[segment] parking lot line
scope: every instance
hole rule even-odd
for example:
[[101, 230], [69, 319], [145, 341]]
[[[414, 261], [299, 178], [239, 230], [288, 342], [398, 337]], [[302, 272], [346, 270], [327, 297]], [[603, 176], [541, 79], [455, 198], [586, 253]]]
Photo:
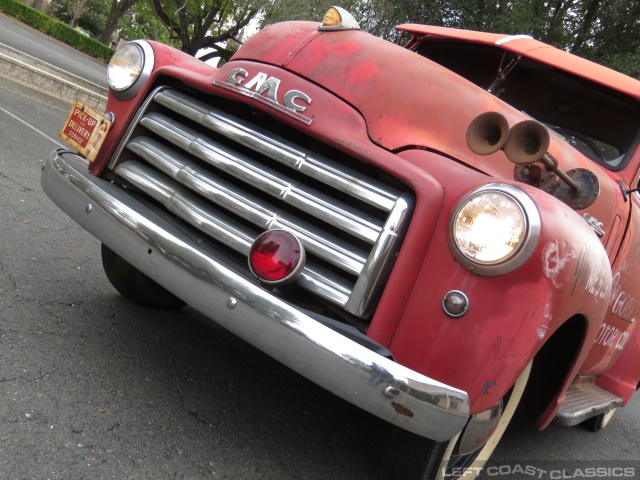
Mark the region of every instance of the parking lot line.
[[1, 107], [0, 106], [0, 110], [31, 129], [49, 140], [55, 144], [61, 147], [66, 147], [61, 142], [45, 134], [31, 125], [27, 122], [18, 117], [13, 113]]

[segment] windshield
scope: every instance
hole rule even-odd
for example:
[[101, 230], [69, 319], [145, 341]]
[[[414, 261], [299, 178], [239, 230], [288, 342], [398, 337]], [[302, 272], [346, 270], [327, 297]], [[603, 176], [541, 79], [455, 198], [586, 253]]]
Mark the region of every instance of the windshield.
[[[494, 46], [449, 40], [426, 40], [416, 48], [416, 52], [457, 73], [485, 90], [491, 89], [492, 93], [510, 105], [544, 124], [582, 154], [611, 170], [618, 170], [624, 167], [637, 143], [640, 130], [640, 102], [628, 96], [530, 59], [516, 55]], [[499, 68], [509, 72], [502, 80], [498, 79]]]

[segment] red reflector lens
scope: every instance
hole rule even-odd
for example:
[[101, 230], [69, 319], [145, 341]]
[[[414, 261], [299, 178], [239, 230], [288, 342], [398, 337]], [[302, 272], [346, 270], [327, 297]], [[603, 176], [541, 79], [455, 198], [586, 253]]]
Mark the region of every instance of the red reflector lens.
[[250, 250], [249, 259], [249, 265], [252, 272], [262, 281], [278, 283], [293, 280], [302, 268], [304, 261], [304, 250], [300, 242], [294, 235], [282, 230], [270, 230], [257, 237]]

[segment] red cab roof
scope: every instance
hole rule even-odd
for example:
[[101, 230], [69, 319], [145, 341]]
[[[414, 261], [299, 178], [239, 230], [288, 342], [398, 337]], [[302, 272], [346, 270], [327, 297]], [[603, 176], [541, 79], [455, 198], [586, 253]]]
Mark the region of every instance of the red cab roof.
[[407, 32], [417, 37], [429, 36], [492, 45], [561, 70], [565, 71], [639, 99], [640, 99], [640, 81], [595, 63], [534, 39], [526, 35], [508, 35], [473, 31], [442, 27], [411, 24], [405, 24], [395, 27], [399, 30]]

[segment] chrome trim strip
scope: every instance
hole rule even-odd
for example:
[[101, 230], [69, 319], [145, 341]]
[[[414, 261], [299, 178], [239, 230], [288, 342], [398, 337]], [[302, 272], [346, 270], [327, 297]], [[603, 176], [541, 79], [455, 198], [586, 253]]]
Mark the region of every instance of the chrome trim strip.
[[500, 39], [495, 42], [495, 46], [500, 46], [506, 43], [514, 40], [523, 39], [529, 39], [529, 40], [533, 39], [533, 37], [529, 35], [525, 34], [519, 34], [517, 35], [507, 36]]
[[362, 179], [360, 174], [347, 167], [299, 146], [283, 138], [234, 117], [178, 91], [166, 90], [156, 96], [155, 101], [173, 111], [245, 146], [301, 173], [386, 211], [391, 211], [401, 193], [372, 179]]
[[371, 243], [375, 242], [379, 235], [382, 227], [378, 221], [360, 212], [356, 213], [352, 208], [312, 188], [297, 182], [263, 165], [259, 165], [252, 159], [232, 150], [217, 142], [159, 113], [150, 113], [141, 118], [141, 125], [156, 134], [168, 140], [178, 147], [192, 154], [224, 172], [290, 205], [311, 213], [315, 217]]
[[410, 215], [413, 210], [413, 199], [408, 195], [404, 195], [398, 199], [385, 224], [383, 230], [370, 255], [354, 287], [353, 292], [346, 305], [345, 310], [358, 316], [368, 316], [370, 308], [377, 303], [374, 298], [381, 293], [385, 284], [383, 278], [389, 275], [399, 249], [409, 224]]
[[[162, 145], [149, 138], [137, 137], [127, 147], [149, 163], [187, 187], [244, 219], [265, 230], [277, 228], [288, 230], [300, 239], [307, 250], [330, 263], [338, 266], [355, 275], [360, 274], [367, 259], [366, 253], [307, 223], [282, 210], [244, 192], [238, 194], [233, 187], [223, 180], [197, 166], [187, 158], [177, 153], [169, 151]], [[154, 175], [153, 170], [147, 170], [148, 175]]]
[[53, 152], [41, 174], [44, 192], [69, 216], [137, 268], [210, 318], [280, 362], [331, 392], [361, 408], [397, 426], [437, 441], [445, 441], [453, 437], [464, 427], [469, 415], [469, 400], [466, 393], [424, 376], [375, 353], [328, 328], [287, 304], [225, 265], [214, 253], [168, 218], [144, 205], [115, 185], [90, 175], [86, 169], [87, 162], [75, 154]]
[[168, 210], [205, 233], [225, 244], [232, 249], [241, 253], [248, 253], [257, 234], [210, 206], [188, 190], [178, 185], [174, 182], [157, 174], [154, 170], [143, 164], [131, 160], [118, 165], [115, 171], [118, 175], [165, 206]]
[[[238, 253], [248, 256], [252, 243], [259, 234], [240, 224], [214, 208], [186, 189], [171, 180], [161, 176], [151, 168], [143, 164], [131, 160], [118, 165], [115, 171], [120, 176], [134, 185], [165, 206], [168, 210], [206, 234], [223, 243]], [[299, 282], [313, 293], [320, 295], [339, 306], [344, 307], [351, 293], [351, 286], [340, 277], [307, 262], [304, 272], [300, 276]]]
[[170, 88], [166, 86], [160, 86], [151, 92], [142, 104], [134, 116], [125, 134], [121, 138], [108, 165], [108, 169], [113, 170], [115, 167], [117, 162], [120, 158], [126, 146], [131, 139], [136, 126], [139, 124], [140, 119], [145, 113], [149, 106], [153, 101], [156, 95]]

